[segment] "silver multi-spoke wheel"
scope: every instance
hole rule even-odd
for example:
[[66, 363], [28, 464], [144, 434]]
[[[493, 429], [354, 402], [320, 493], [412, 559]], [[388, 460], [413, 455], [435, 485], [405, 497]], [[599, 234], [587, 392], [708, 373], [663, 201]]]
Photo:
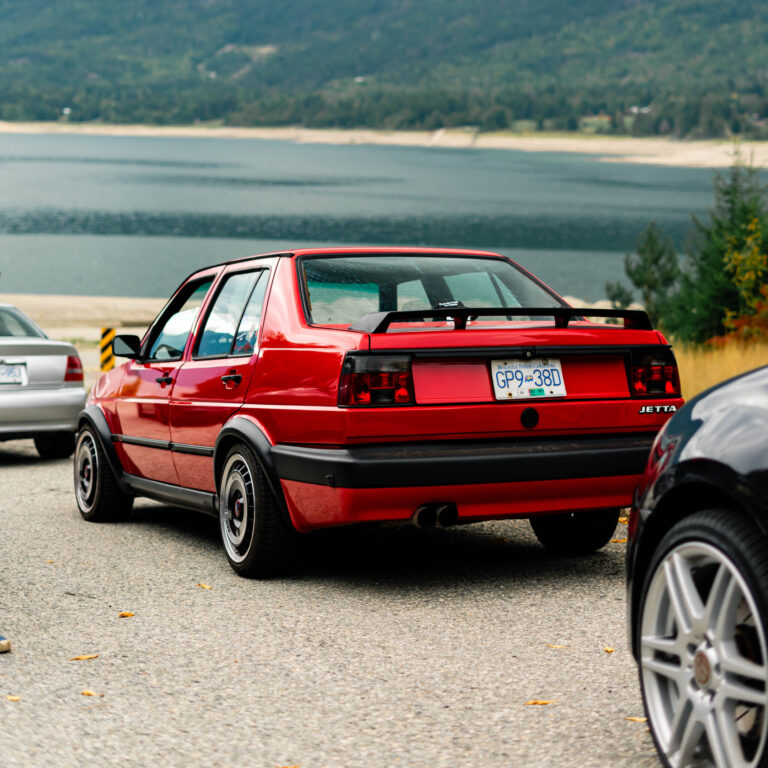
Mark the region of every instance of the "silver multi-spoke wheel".
[[229, 558], [234, 563], [243, 563], [251, 547], [256, 519], [256, 499], [254, 491], [254, 480], [249, 465], [241, 453], [235, 452], [230, 455], [224, 467], [223, 476], [224, 482], [220, 496], [220, 519], [222, 539]]
[[93, 509], [96, 498], [99, 469], [99, 461], [98, 448], [92, 434], [86, 430], [81, 433], [77, 442], [74, 465], [76, 499], [81, 512], [87, 514]]
[[677, 543], [659, 561], [647, 587], [641, 615], [639, 639], [640, 665], [646, 708], [657, 744], [670, 766], [716, 766], [720, 768], [743, 768], [761, 765], [765, 751], [768, 722], [768, 658], [764, 626], [753, 595], [737, 565], [722, 549], [707, 541], [688, 540]]

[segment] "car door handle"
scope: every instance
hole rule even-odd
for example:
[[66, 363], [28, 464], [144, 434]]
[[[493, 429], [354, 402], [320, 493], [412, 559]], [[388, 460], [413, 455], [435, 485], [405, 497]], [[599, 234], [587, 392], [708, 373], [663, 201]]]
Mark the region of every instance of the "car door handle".
[[233, 382], [236, 384], [240, 383], [242, 379], [241, 375], [237, 373], [225, 375], [221, 377], [221, 381], [226, 384], [226, 383]]
[[173, 381], [172, 376], [168, 375], [164, 375], [156, 378], [156, 382], [162, 384], [166, 384], [170, 385]]

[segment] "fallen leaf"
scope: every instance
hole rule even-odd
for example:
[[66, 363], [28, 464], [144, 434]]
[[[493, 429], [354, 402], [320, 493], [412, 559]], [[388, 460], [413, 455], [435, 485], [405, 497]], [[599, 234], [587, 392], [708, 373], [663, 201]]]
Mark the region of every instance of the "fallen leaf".
[[9, 702], [17, 702], [21, 700], [21, 696], [9, 695], [7, 693], [6, 698]]
[[80, 655], [75, 657], [71, 657], [70, 660], [88, 660], [95, 659], [99, 657], [99, 654], [87, 654], [85, 655]]
[[627, 525], [628, 523], [628, 517], [624, 516], [622, 516], [618, 518], [618, 522], [623, 525]]
[[214, 588], [213, 587], [204, 583], [199, 583], [195, 585], [197, 587], [208, 590], [212, 590]]
[[93, 696], [97, 696], [99, 695], [95, 692], [91, 690], [83, 690], [80, 695], [92, 697]]
[[612, 538], [611, 543], [617, 543], [621, 544], [623, 543], [627, 543], [627, 538], [616, 538], [618, 539], [613, 539]]
[[551, 700], [539, 700], [536, 699], [525, 702], [525, 706], [546, 706], [554, 702]]
[[605, 653], [610, 654], [611, 654], [615, 652], [615, 650], [613, 647], [607, 646], [603, 649]]
[[640, 723], [646, 723], [648, 718], [644, 717], [626, 717], [625, 719], [628, 721]]
[[564, 645], [560, 645], [548, 643], [546, 644], [549, 648], [556, 649], [568, 649], [569, 647], [570, 646]]
[[118, 613], [118, 617], [121, 618], [133, 617], [135, 614], [131, 612], [125, 611]]
[[56, 561], [52, 560], [47, 560], [46, 562], [49, 564], [52, 564]]

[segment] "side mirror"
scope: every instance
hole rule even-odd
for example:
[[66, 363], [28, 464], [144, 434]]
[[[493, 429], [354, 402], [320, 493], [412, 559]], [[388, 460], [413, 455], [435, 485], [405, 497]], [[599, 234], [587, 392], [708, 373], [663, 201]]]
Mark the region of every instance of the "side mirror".
[[113, 355], [132, 359], [136, 359], [140, 357], [141, 349], [141, 341], [139, 337], [135, 335], [118, 335], [113, 339], [112, 346]]

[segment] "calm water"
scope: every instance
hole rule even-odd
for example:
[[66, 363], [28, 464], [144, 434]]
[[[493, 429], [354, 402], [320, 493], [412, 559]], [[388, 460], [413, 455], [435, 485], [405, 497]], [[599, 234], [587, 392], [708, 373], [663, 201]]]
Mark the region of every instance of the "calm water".
[[287, 142], [246, 140], [0, 135], [0, 292], [165, 296], [194, 268], [236, 256], [300, 246], [383, 244], [491, 248], [517, 259], [560, 292], [590, 300], [604, 297], [603, 284], [623, 276], [622, 258], [652, 218], [681, 246], [690, 227], [690, 213], [703, 214], [712, 202], [712, 171], [603, 163], [578, 155], [392, 147], [297, 145]]

